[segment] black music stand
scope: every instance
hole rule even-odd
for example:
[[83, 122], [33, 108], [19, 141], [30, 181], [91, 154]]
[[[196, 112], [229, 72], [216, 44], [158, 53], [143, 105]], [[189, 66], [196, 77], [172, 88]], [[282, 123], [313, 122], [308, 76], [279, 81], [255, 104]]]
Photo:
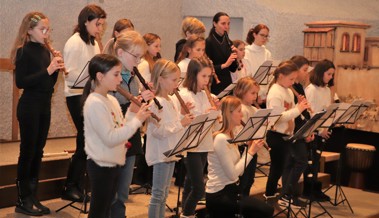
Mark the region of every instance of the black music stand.
[[232, 83], [230, 84], [222, 91], [217, 95], [217, 98], [220, 99], [227, 95], [229, 95], [234, 89], [236, 85], [236, 83]]
[[266, 60], [259, 68], [258, 68], [253, 77], [254, 80], [260, 85], [268, 85], [270, 81], [270, 77], [272, 69], [276, 68], [278, 65], [277, 61]]
[[[372, 103], [370, 102], [364, 102], [360, 100], [356, 100], [358, 101], [355, 101], [351, 104], [346, 104], [349, 106], [346, 108], [340, 109], [341, 115], [332, 123], [331, 127], [333, 127], [338, 124], [342, 125], [347, 124], [353, 124]], [[334, 197], [334, 201], [330, 200], [329, 202], [334, 206], [338, 206], [340, 204], [345, 202], [346, 201], [351, 212], [354, 214], [354, 212], [342, 188], [340, 183], [341, 177], [341, 173], [342, 157], [339, 158], [337, 170], [336, 183], [326, 189], [324, 192], [325, 193], [335, 186], [336, 187]], [[340, 201], [337, 200], [340, 199]]]
[[[260, 109], [251, 117], [247, 121], [245, 125], [233, 139], [226, 140], [230, 143], [242, 143], [253, 140], [264, 139], [266, 135], [267, 129], [272, 127], [279, 119], [281, 115], [281, 111], [270, 109]], [[245, 154], [244, 171], [245, 172], [247, 165], [247, 156], [248, 152], [246, 150]], [[242, 208], [240, 206], [239, 214], [242, 218]], [[246, 145], [246, 149], [248, 148]]]
[[[179, 158], [183, 158], [185, 152], [191, 149], [198, 147], [200, 143], [205, 136], [205, 135], [209, 133], [212, 126], [217, 119], [217, 113], [206, 113], [208, 114], [203, 114], [196, 117], [187, 128], [186, 130], [174, 148], [163, 153], [167, 158], [174, 156]], [[179, 212], [180, 192], [181, 187], [179, 184], [178, 189], [177, 206], [175, 210], [175, 215], [171, 216], [174, 218], [180, 218]], [[181, 165], [179, 165], [179, 172], [182, 169]], [[182, 173], [180, 172], [179, 175]], [[170, 210], [172, 212], [174, 211]]]
[[[73, 209], [79, 210], [79, 214], [83, 213], [84, 214], [88, 214], [87, 203], [88, 203], [90, 199], [89, 198], [87, 189], [88, 181], [88, 174], [89, 173], [85, 172], [84, 178], [83, 192], [84, 198], [82, 202], [78, 201], [72, 201], [64, 206], [60, 208], [55, 211], [57, 213], [62, 210], [68, 207], [75, 208]], [[82, 206], [78, 207], [74, 205], [76, 203], [81, 203], [81, 205]]]
[[[88, 66], [90, 62], [89, 60], [84, 66], [77, 78], [75, 80], [72, 86], [68, 88], [75, 89], [83, 89], [89, 77]], [[72, 201], [64, 206], [56, 210], [57, 213], [67, 207], [71, 207], [80, 211], [80, 213], [88, 214], [87, 205], [89, 199], [87, 199], [87, 190], [86, 185], [87, 187], [87, 181], [85, 181], [85, 184], [83, 189], [84, 199], [80, 208], [74, 205], [74, 203], [81, 203], [77, 201]], [[85, 180], [89, 179], [88, 178], [88, 176], [86, 172], [85, 174]], [[84, 209], [81, 208], [85, 207], [84, 208]]]
[[[317, 113], [310, 119], [293, 135], [289, 137], [284, 137], [283, 139], [287, 141], [289, 141], [293, 143], [297, 141], [298, 140], [303, 139], [311, 135], [335, 113], [336, 108], [332, 107], [326, 111], [324, 111]], [[273, 216], [275, 217], [285, 212], [287, 212], [287, 217], [291, 217], [289, 216], [293, 215], [296, 217], [300, 212], [303, 216], [307, 217], [307, 213], [305, 210], [305, 208], [301, 208], [295, 213], [291, 207], [291, 202], [293, 197], [293, 193], [290, 193], [289, 198], [289, 205], [281, 211], [280, 211], [276, 214]], [[325, 211], [319, 215], [322, 215], [326, 213], [331, 217], [330, 213], [326, 210], [324, 206], [317, 202], [319, 206]], [[311, 212], [312, 198], [309, 203], [309, 207], [308, 216], [310, 216]], [[292, 192], [292, 187], [290, 187], [290, 192]], [[316, 217], [319, 216], [318, 214]]]
[[86, 83], [89, 78], [88, 66], [89, 66], [90, 61], [88, 61], [85, 65], [76, 79], [73, 84], [70, 88], [73, 89], [83, 89]]

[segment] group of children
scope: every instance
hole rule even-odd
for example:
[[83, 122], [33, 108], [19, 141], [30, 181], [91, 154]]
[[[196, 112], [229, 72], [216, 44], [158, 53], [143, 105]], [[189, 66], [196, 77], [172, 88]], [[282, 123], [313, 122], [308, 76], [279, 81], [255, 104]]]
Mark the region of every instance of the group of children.
[[[152, 32], [142, 36], [134, 30], [134, 24], [128, 19], [117, 20], [112, 33], [112, 37], [101, 52], [96, 37], [101, 33], [107, 15], [103, 9], [96, 5], [87, 5], [80, 13], [73, 34], [66, 43], [62, 54], [55, 52], [52, 58], [44, 43], [49, 39], [49, 19], [40, 12], [29, 12], [23, 20], [11, 54], [15, 69], [17, 87], [24, 89], [17, 110], [21, 139], [17, 178], [18, 196], [16, 212], [34, 216], [49, 214], [50, 210], [39, 202], [36, 195], [41, 160], [50, 124], [51, 99], [58, 76], [58, 71], [64, 69], [69, 73], [64, 76], [67, 107], [77, 130], [76, 151], [72, 158], [62, 196], [63, 200], [84, 201], [87, 197], [81, 190], [81, 181], [86, 169], [91, 186], [91, 192], [89, 217], [125, 217], [125, 202], [128, 197], [136, 155], [143, 154], [140, 127], [146, 122], [146, 163], [153, 168], [152, 193], [148, 211], [149, 217], [164, 217], [166, 203], [177, 157], [166, 157], [163, 153], [173, 148], [196, 116], [218, 110], [221, 115], [221, 125], [216, 122], [211, 132], [205, 135], [197, 147], [188, 151], [183, 160], [187, 172], [183, 192], [181, 217], [195, 217], [197, 203], [205, 195], [207, 208], [211, 217], [232, 217], [239, 213], [246, 217], [272, 217], [274, 207], [248, 196], [253, 183], [258, 151], [265, 145], [263, 140], [249, 141], [245, 149], [239, 149], [237, 144], [230, 144], [227, 140], [233, 138], [242, 121], [246, 122], [258, 109], [251, 105], [259, 101], [260, 86], [252, 78], [259, 65], [271, 58], [271, 54], [264, 46], [269, 36], [269, 27], [261, 24], [250, 30], [247, 39], [248, 46], [241, 40], [230, 42], [227, 36], [231, 19], [225, 12], [219, 12], [214, 16], [213, 25], [208, 38], [204, 39], [205, 28], [203, 23], [195, 18], [184, 18], [182, 27], [185, 38], [177, 42], [176, 63], [160, 57], [160, 37]], [[308, 109], [318, 112], [330, 104], [330, 91], [326, 85], [333, 76], [334, 66], [329, 60], [318, 63], [310, 77], [311, 84], [305, 90], [295, 82], [304, 82], [309, 64], [304, 57], [294, 57], [291, 61], [282, 62], [275, 70], [273, 82], [267, 94], [267, 108], [281, 107], [285, 109], [278, 123], [267, 134], [267, 142], [270, 147], [271, 166], [265, 195], [267, 199], [276, 197], [278, 179], [283, 176], [283, 188], [280, 201], [287, 202], [292, 189], [305, 169], [307, 152], [305, 144], [314, 138], [291, 144], [283, 140], [281, 136], [290, 135], [301, 125], [294, 121]], [[207, 90], [210, 85], [213, 94], [218, 94], [232, 82], [237, 83], [233, 96], [227, 96], [220, 101], [213, 95], [209, 97]], [[154, 98], [164, 107], [160, 109], [152, 102], [139, 105], [117, 92], [118, 89], [124, 89], [140, 100], [148, 102]], [[84, 87], [76, 87], [76, 80], [87, 67], [89, 78]], [[144, 89], [136, 76], [136, 67], [152, 89]], [[307, 97], [294, 98], [291, 86]], [[185, 102], [185, 107], [173, 93], [180, 86], [179, 94]], [[328, 138], [330, 133], [322, 131], [319, 137]], [[218, 85], [212, 79], [214, 73], [221, 81]], [[205, 168], [208, 164], [208, 179], [205, 185]], [[151, 114], [158, 116], [160, 121], [150, 119]]]

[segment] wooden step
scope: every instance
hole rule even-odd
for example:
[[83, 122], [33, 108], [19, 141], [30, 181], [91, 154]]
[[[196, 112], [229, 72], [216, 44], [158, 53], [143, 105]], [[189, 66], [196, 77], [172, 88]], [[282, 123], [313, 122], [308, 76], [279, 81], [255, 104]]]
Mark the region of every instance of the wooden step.
[[[37, 195], [39, 200], [44, 200], [56, 198], [59, 198], [61, 194], [62, 188], [66, 179], [69, 163], [70, 162], [68, 158], [59, 159], [44, 161], [41, 164], [40, 178]], [[8, 196], [6, 197], [0, 197], [0, 208], [14, 206], [17, 198], [17, 190], [15, 182], [16, 177], [17, 173], [17, 165], [13, 164], [14, 165], [8, 165], [0, 166], [1, 177], [0, 180], [0, 196]]]

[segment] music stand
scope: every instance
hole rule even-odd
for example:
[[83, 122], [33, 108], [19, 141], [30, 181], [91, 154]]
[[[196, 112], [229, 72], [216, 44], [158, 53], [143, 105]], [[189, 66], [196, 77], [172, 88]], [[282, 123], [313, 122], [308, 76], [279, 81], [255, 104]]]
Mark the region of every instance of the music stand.
[[[344, 125], [345, 124], [353, 124], [372, 103], [370, 102], [364, 102], [360, 100], [356, 100], [358, 101], [355, 101], [351, 104], [345, 104], [350, 106], [345, 109], [342, 110], [342, 113], [338, 119], [334, 122], [333, 122], [332, 126], [334, 126], [338, 124]], [[337, 206], [342, 203], [346, 201], [351, 212], [354, 214], [354, 212], [342, 188], [340, 183], [341, 175], [341, 161], [342, 157], [341, 157], [338, 162], [336, 181], [336, 184], [334, 184], [326, 189], [324, 192], [325, 193], [335, 186], [336, 187], [334, 196], [334, 201], [330, 200], [329, 202], [334, 206]], [[339, 197], [340, 201], [338, 202], [337, 203]], [[337, 193], [340, 192], [339, 194]]]
[[[68, 207], [75, 208], [73, 209], [79, 210], [79, 216], [81, 213], [88, 214], [87, 204], [89, 201], [90, 200], [88, 194], [87, 190], [88, 184], [88, 174], [86, 171], [84, 177], [85, 179], [83, 189], [83, 193], [84, 197], [82, 202], [80, 201], [72, 201], [69, 203], [60, 208], [55, 211], [57, 213], [62, 210]], [[74, 205], [76, 203], [82, 203], [80, 207], [78, 207]]]
[[83, 68], [78, 76], [75, 80], [73, 84], [70, 88], [73, 89], [83, 89], [89, 77], [88, 66], [90, 62], [91, 61], [88, 61]]
[[[319, 128], [324, 123], [335, 113], [336, 107], [331, 107], [333, 108], [330, 108], [326, 111], [324, 111], [317, 113], [302, 126], [296, 133], [291, 136], [289, 136], [283, 137], [284, 140], [289, 141], [294, 144], [297, 140], [303, 139], [309, 136]], [[287, 211], [287, 218], [288, 216], [289, 218], [292, 213], [296, 218], [298, 213], [302, 213], [305, 217], [307, 212], [303, 213], [302, 211], [302, 207], [296, 214], [291, 207], [292, 193], [291, 193], [289, 197], [290, 197], [289, 204], [286, 208], [274, 215], [274, 217], [278, 216], [278, 215]], [[321, 215], [326, 213], [331, 217], [332, 217], [329, 212], [327, 212], [325, 208], [318, 202], [317, 202], [324, 211]], [[309, 217], [311, 213], [311, 208], [312, 200], [311, 198], [309, 205], [309, 209], [308, 213]]]
[[[215, 120], [217, 119], [217, 116], [214, 117], [213, 113], [203, 114], [199, 115], [193, 119], [191, 123], [186, 129], [184, 133], [174, 148], [163, 153], [168, 159], [174, 156], [181, 158], [183, 157], [185, 152], [194, 148], [198, 147], [202, 139], [203, 139], [202, 134], [207, 134], [213, 125]], [[176, 206], [175, 214], [171, 217], [175, 217], [179, 218], [179, 212], [180, 190], [181, 188], [179, 184], [178, 189], [177, 208]], [[180, 172], [182, 167], [179, 164]], [[206, 128], [203, 127], [207, 124]]]
[[230, 84], [222, 91], [216, 96], [219, 100], [220, 99], [227, 95], [228, 95], [232, 92], [236, 85], [236, 83], [232, 83]]
[[254, 80], [260, 85], [268, 85], [270, 81], [269, 77], [270, 77], [272, 69], [276, 68], [278, 65], [278, 61], [267, 60], [258, 68], [253, 77]]
[[229, 139], [228, 142], [231, 143], [242, 143], [248, 141], [265, 138], [266, 133], [268, 129], [272, 127], [277, 121], [280, 117], [282, 115], [272, 112], [275, 110], [271, 109], [259, 109], [253, 116], [248, 119], [245, 125], [239, 132], [235, 137], [234, 139]]
[[[77, 78], [75, 80], [72, 86], [71, 86], [68, 88], [75, 89], [83, 89], [89, 77], [88, 68], [90, 61], [88, 61], [84, 66]], [[88, 214], [87, 205], [89, 199], [87, 199], [87, 184], [85, 184], [83, 190], [84, 197], [83, 204], [80, 208], [75, 206], [74, 203], [78, 202], [79, 203], [78, 201], [72, 201], [64, 206], [56, 210], [57, 213], [67, 207], [71, 207], [80, 211], [80, 213], [83, 212], [84, 214]], [[87, 180], [88, 175], [85, 172], [85, 179]], [[82, 208], [84, 204], [84, 211]], [[70, 75], [71, 74], [67, 75], [70, 76]], [[87, 183], [86, 180], [85, 183]]]

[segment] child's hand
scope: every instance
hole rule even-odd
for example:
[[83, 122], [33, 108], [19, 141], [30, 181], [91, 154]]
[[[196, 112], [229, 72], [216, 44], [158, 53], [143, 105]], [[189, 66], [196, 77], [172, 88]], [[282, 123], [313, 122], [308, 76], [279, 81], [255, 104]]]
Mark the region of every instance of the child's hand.
[[314, 140], [315, 137], [314, 134], [311, 134], [311, 135], [305, 138], [305, 142], [308, 143]]
[[[186, 102], [185, 104], [188, 109], [189, 110], [193, 109], [195, 106], [192, 102]], [[181, 107], [181, 113], [182, 115], [186, 115], [186, 111], [185, 111], [184, 107]]]
[[62, 57], [61, 57], [57, 56], [59, 57], [54, 57], [51, 61], [50, 65], [47, 67], [47, 71], [49, 75], [52, 75], [56, 70], [63, 69], [65, 67], [64, 64]]
[[330, 138], [331, 132], [328, 131], [328, 129], [324, 129], [319, 135], [324, 139], [326, 139], [326, 140]]
[[153, 99], [155, 96], [155, 95], [152, 91], [148, 90], [145, 90], [141, 92], [141, 95], [144, 101], [148, 102], [148, 101]]
[[186, 114], [182, 120], [181, 121], [182, 126], [185, 127], [189, 125], [192, 121], [194, 119], [194, 115], [192, 114]]
[[248, 149], [248, 153], [253, 156], [254, 155], [263, 147], [265, 143], [264, 140], [260, 139], [258, 140], [253, 140], [251, 144], [252, 145], [249, 145]]
[[310, 108], [310, 106], [307, 100], [305, 98], [297, 104], [297, 108], [299, 109], [300, 113], [304, 111], [305, 110]]
[[[149, 106], [151, 106], [146, 104], [146, 103], [143, 103], [136, 114], [136, 117], [142, 122], [143, 122], [149, 117], [150, 117], [152, 113], [149, 109]], [[131, 108], [134, 103], [133, 102], [130, 106], [130, 108]]]

